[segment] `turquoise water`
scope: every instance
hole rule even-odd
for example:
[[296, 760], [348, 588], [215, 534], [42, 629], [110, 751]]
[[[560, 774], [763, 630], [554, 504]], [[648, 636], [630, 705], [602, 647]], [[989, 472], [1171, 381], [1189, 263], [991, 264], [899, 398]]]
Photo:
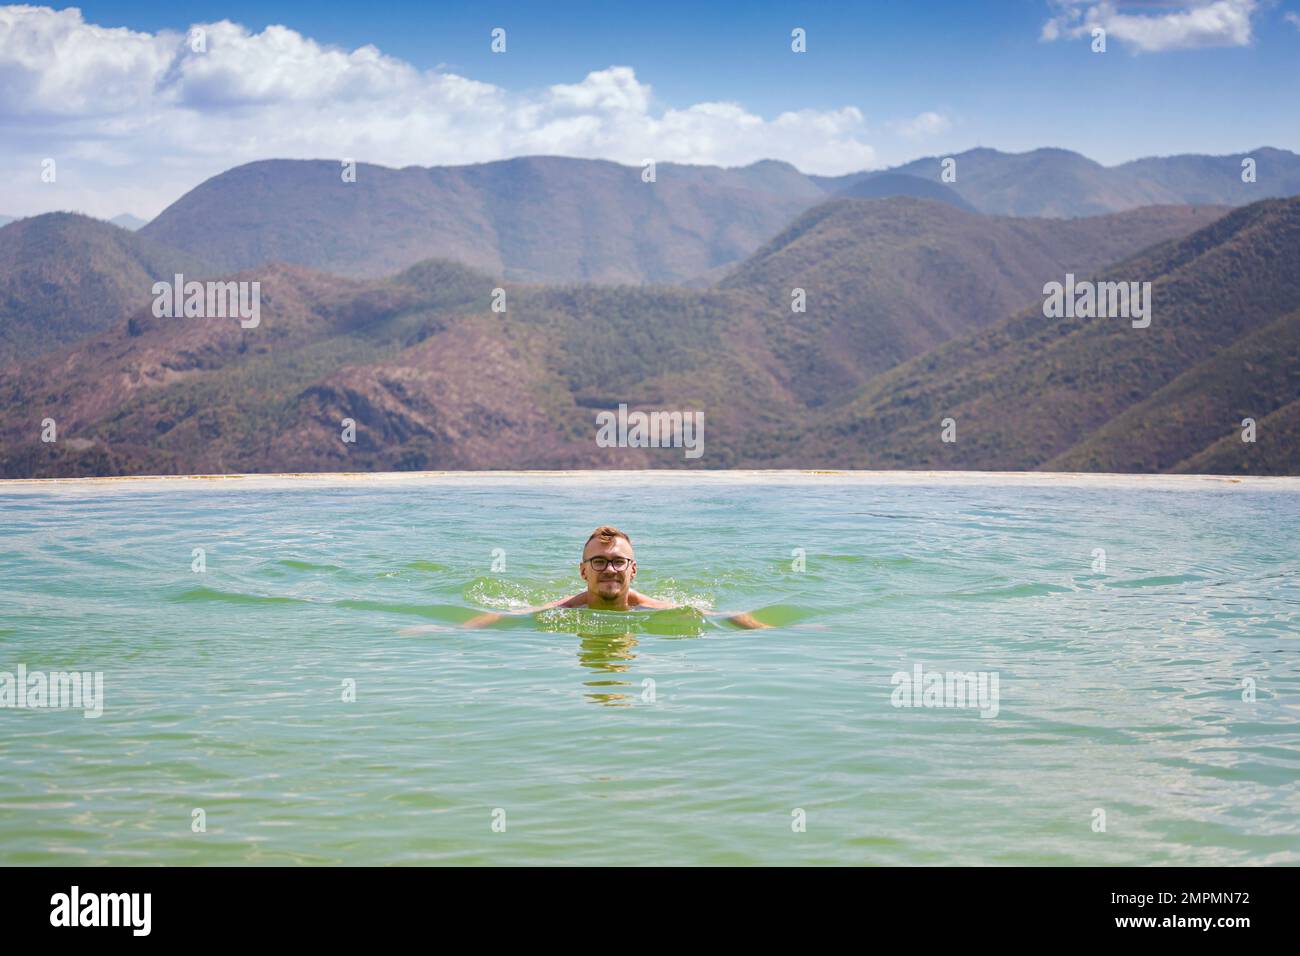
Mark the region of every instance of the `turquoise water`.
[[[0, 671], [103, 671], [103, 716], [72, 709], [0, 708], [0, 864], [412, 864], [423, 863], [1264, 864], [1300, 862], [1300, 481], [609, 473], [571, 475], [0, 484]], [[626, 529], [637, 549], [639, 590], [726, 611], [754, 610], [774, 628], [746, 632], [694, 611], [547, 614], [473, 631], [457, 624], [482, 609], [504, 610], [575, 593], [581, 543], [603, 522]], [[998, 708], [894, 707], [893, 674], [935, 670], [997, 675]]]

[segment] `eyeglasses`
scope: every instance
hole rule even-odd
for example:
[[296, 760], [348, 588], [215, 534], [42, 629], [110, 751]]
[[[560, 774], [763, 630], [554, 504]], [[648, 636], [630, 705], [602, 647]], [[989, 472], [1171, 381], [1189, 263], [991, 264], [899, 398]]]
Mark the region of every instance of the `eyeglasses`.
[[599, 556], [583, 560], [590, 564], [593, 569], [599, 572], [603, 572], [607, 567], [611, 567], [616, 571], [621, 571], [627, 568], [631, 560], [629, 557], [619, 556], [612, 558], [607, 558]]

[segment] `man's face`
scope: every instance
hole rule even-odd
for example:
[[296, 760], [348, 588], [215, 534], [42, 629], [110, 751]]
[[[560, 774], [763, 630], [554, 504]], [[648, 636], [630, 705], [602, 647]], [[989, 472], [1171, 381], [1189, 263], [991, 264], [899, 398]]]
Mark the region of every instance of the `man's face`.
[[[630, 542], [623, 538], [617, 537], [606, 542], [599, 538], [589, 541], [585, 547], [580, 572], [588, 586], [588, 591], [603, 602], [617, 601], [626, 594], [637, 571]], [[597, 570], [592, 563], [593, 557], [615, 562], [605, 564], [604, 570]], [[627, 563], [622, 569], [616, 569], [617, 559], [626, 559]]]

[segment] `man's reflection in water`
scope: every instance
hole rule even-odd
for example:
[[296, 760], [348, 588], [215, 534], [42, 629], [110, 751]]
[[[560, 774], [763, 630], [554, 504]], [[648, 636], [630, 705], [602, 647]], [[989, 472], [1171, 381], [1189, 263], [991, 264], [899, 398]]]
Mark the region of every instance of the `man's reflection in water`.
[[[578, 658], [580, 665], [603, 674], [625, 674], [631, 670], [631, 662], [636, 658], [635, 649], [638, 643], [636, 636], [630, 632], [620, 634], [579, 632]], [[587, 692], [586, 697], [593, 702], [610, 706], [631, 706], [632, 695], [614, 691]], [[632, 682], [611, 678], [584, 681], [585, 686], [595, 688], [612, 687], [630, 687]]]
[[[629, 674], [637, 657], [635, 650], [640, 642], [638, 635], [632, 632], [618, 633], [604, 632], [584, 633], [578, 630], [578, 660], [580, 665], [603, 674], [616, 675]], [[585, 696], [594, 702], [612, 706], [630, 706], [636, 703], [641, 694], [638, 689], [627, 693], [608, 691], [590, 692]], [[583, 681], [586, 687], [641, 687], [643, 682], [608, 678]], [[671, 635], [656, 635], [659, 640], [686, 640], [699, 638], [699, 633], [683, 633]]]

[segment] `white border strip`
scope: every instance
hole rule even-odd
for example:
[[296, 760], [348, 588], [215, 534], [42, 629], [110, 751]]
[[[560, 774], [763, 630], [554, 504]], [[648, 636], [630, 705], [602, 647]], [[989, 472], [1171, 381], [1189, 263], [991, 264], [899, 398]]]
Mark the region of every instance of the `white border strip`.
[[682, 469], [594, 470], [566, 471], [474, 471], [294, 473], [0, 480], [0, 493], [43, 493], [134, 490], [145, 491], [192, 489], [259, 490], [313, 486], [365, 486], [382, 487], [432, 485], [505, 485], [533, 482], [540, 484], [614, 484], [655, 485], [692, 484], [733, 485], [740, 484], [902, 486], [911, 485], [1136, 488], [1156, 490], [1257, 490], [1300, 493], [1300, 477], [1026, 472], [795, 470], [708, 470]]

